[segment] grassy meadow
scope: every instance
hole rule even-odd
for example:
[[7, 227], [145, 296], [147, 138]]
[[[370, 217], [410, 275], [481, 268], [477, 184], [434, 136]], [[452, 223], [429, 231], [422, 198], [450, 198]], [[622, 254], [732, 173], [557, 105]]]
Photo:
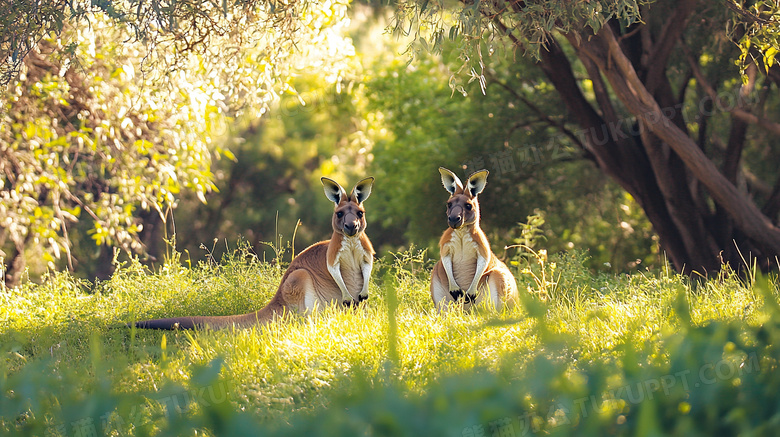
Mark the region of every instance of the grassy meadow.
[[40, 436], [165, 435], [389, 435], [517, 436], [530, 435], [775, 435], [780, 423], [780, 373], [780, 314], [776, 276], [740, 278], [726, 269], [715, 278], [695, 280], [666, 271], [646, 271], [628, 275], [594, 275], [584, 267], [582, 253], [528, 256], [512, 262], [523, 296], [523, 305], [499, 314], [486, 309], [437, 315], [427, 290], [432, 259], [413, 250], [377, 260], [367, 303], [356, 311], [330, 308], [319, 314], [248, 330], [159, 332], [126, 328], [125, 322], [146, 318], [202, 314], [215, 315], [243, 313], [262, 307], [274, 294], [285, 265], [261, 261], [247, 249], [237, 249], [223, 259], [182, 263], [177, 254], [156, 272], [133, 260], [121, 265], [110, 280], [91, 284], [61, 273], [50, 274], [39, 284], [30, 283], [0, 292], [0, 434]]

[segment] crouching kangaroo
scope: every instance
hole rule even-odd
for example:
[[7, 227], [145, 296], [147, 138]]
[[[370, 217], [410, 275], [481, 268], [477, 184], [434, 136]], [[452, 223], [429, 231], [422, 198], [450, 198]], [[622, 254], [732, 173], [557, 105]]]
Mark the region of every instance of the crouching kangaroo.
[[190, 329], [208, 326], [213, 329], [235, 326], [244, 327], [269, 323], [274, 317], [293, 312], [305, 313], [321, 309], [333, 302], [349, 305], [355, 305], [368, 298], [368, 286], [373, 264], [374, 249], [365, 231], [367, 225], [363, 203], [370, 195], [374, 178], [366, 178], [357, 183], [349, 195], [339, 184], [328, 178], [321, 178], [326, 195], [335, 205], [332, 221], [333, 234], [330, 240], [316, 243], [302, 251], [292, 262], [284, 274], [276, 293], [270, 302], [260, 310], [242, 315], [224, 316], [203, 316], [168, 318], [135, 322], [135, 327], [150, 329]]
[[515, 279], [505, 264], [492, 253], [486, 236], [480, 227], [480, 210], [477, 196], [482, 192], [486, 184], [488, 174], [488, 170], [480, 170], [468, 177], [465, 188], [457, 175], [441, 166], [439, 170], [444, 187], [450, 194], [447, 204], [448, 227], [440, 239], [440, 260], [434, 265], [430, 290], [435, 307], [441, 312], [449, 306], [461, 301], [467, 308], [487, 298], [498, 311], [504, 304], [512, 305], [517, 301], [518, 293]]

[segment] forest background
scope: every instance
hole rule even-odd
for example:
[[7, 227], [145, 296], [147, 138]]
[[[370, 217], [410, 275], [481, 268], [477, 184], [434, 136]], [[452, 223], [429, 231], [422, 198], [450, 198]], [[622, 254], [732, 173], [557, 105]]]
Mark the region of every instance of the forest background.
[[348, 184], [368, 174], [377, 178], [369, 216], [369, 234], [381, 254], [410, 247], [433, 250], [443, 227], [443, 194], [436, 171], [440, 165], [466, 173], [483, 168], [490, 170], [490, 187], [482, 197], [484, 226], [501, 258], [517, 257], [522, 246], [542, 241], [550, 253], [575, 249], [587, 252], [592, 270], [621, 272], [670, 263], [677, 271], [707, 275], [726, 263], [737, 269], [753, 256], [763, 269], [776, 267], [779, 245], [780, 187], [776, 114], [778, 109], [776, 4], [770, 2], [699, 5], [694, 1], [641, 3], [617, 1], [445, 5], [422, 3], [253, 3], [234, 10], [226, 3], [97, 3], [51, 4], [15, 3], [4, 17], [0, 138], [0, 252], [6, 285], [64, 267], [85, 278], [109, 278], [117, 258], [138, 255], [149, 265], [160, 265], [167, 252], [181, 251], [188, 262], [217, 257], [244, 238], [261, 259], [279, 258], [279, 250], [304, 247], [329, 236], [329, 202], [321, 195], [320, 176], [328, 176]]

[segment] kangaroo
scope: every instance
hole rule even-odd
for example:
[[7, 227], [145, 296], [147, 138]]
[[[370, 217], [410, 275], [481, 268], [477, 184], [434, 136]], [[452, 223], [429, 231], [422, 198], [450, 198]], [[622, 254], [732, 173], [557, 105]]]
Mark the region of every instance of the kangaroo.
[[448, 227], [443, 234], [439, 243], [441, 257], [433, 269], [430, 290], [435, 307], [442, 313], [450, 306], [460, 302], [469, 308], [487, 298], [497, 310], [501, 310], [503, 304], [514, 305], [518, 298], [517, 286], [513, 276], [505, 264], [494, 255], [490, 247], [486, 236], [480, 227], [480, 209], [477, 197], [483, 190], [487, 182], [488, 170], [482, 170], [475, 172], [468, 177], [465, 187], [457, 176], [449, 170], [440, 166], [439, 170], [443, 186], [450, 194], [447, 204]]
[[323, 176], [321, 180], [328, 199], [334, 202], [335, 206], [332, 221], [333, 234], [330, 240], [318, 242], [305, 249], [293, 260], [284, 274], [276, 293], [270, 302], [260, 310], [241, 315], [223, 316], [203, 316], [168, 318], [134, 322], [137, 328], [154, 329], [190, 329], [208, 327], [216, 329], [234, 326], [241, 327], [266, 324], [276, 318], [292, 312], [307, 313], [322, 309], [333, 302], [339, 302], [346, 306], [356, 305], [368, 298], [368, 284], [373, 265], [374, 250], [365, 230], [367, 225], [363, 203], [370, 195], [374, 179], [370, 176], [357, 183], [349, 195], [338, 183]]

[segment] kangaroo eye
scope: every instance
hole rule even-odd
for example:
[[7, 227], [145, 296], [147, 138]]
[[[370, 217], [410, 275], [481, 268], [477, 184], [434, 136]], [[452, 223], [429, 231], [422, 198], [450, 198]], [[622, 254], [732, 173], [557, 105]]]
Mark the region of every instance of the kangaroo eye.
[[472, 205], [469, 203], [468, 202], [465, 206], [467, 210], [472, 210]]
[[344, 214], [342, 211], [338, 211], [340, 212], [337, 212], [336, 216], [339, 218], [342, 218]]
[[452, 206], [452, 202], [448, 202], [447, 205], [448, 208], [451, 208]]
[[363, 218], [364, 214], [364, 212], [363, 211], [359, 211], [358, 210], [357, 215], [359, 218]]

